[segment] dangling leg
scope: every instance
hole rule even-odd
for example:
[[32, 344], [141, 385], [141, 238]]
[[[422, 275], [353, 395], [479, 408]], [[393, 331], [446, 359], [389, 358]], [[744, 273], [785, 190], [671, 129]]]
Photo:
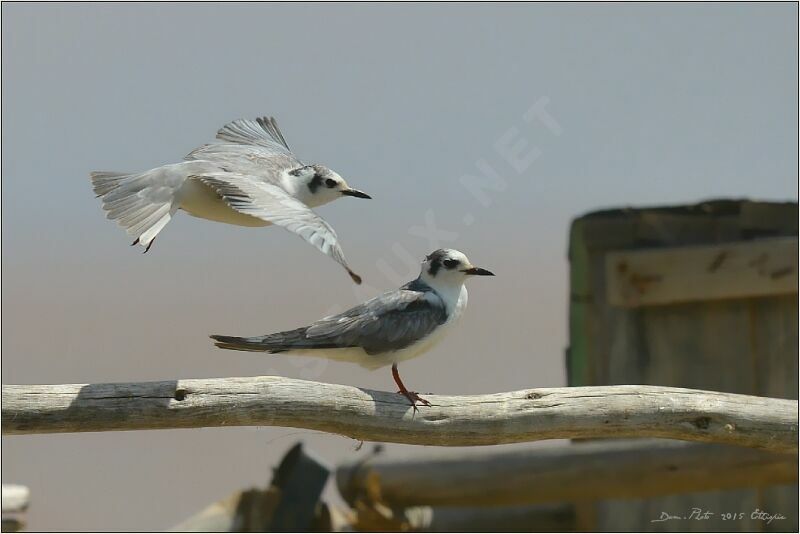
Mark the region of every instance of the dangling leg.
[[[148, 244], [143, 252], [143, 253], [147, 253], [149, 251], [155, 240], [155, 236]], [[140, 238], [137, 238], [132, 244], [131, 242], [131, 246], [136, 246], [134, 245], [140, 244]]]
[[144, 252], [142, 253], [146, 253], [149, 251], [155, 240], [155, 237], [153, 237], [149, 243], [147, 245]]
[[398, 368], [396, 362], [392, 366], [392, 375], [399, 389], [398, 393], [404, 395], [410, 402], [415, 412], [418, 410], [416, 402], [426, 406], [431, 406], [430, 402], [422, 398], [415, 392], [409, 391], [405, 386], [400, 378]]

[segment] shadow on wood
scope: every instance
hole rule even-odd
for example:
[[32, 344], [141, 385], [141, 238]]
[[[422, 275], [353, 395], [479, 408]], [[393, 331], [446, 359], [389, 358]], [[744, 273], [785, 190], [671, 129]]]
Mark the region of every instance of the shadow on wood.
[[561, 438], [604, 438], [655, 437], [731, 444], [784, 452], [797, 452], [798, 424], [798, 401], [679, 388], [625, 385], [535, 389], [475, 396], [427, 396], [432, 405], [414, 413], [404, 398], [394, 393], [362, 390], [354, 387], [275, 377], [247, 377], [116, 384], [76, 385], [3, 385], [2, 434], [18, 434], [238, 426], [279, 426], [303, 428], [344, 435], [358, 440], [445, 446], [487, 445]]

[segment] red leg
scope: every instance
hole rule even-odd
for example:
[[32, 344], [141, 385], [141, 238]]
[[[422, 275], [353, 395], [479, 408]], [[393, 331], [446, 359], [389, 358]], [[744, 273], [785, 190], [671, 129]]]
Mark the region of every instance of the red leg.
[[398, 393], [404, 395], [410, 402], [415, 412], [418, 410], [416, 403], [418, 402], [423, 405], [430, 406], [430, 402], [422, 398], [417, 393], [408, 390], [403, 383], [399, 375], [397, 364], [396, 363], [392, 365], [392, 375], [399, 389]]

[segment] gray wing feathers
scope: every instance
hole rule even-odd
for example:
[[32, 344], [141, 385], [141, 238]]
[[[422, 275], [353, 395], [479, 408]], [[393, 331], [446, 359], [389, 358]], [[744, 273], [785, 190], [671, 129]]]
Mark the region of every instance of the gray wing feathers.
[[183, 159], [190, 160], [207, 160], [230, 171], [257, 176], [273, 183], [278, 183], [284, 171], [293, 169], [302, 166], [301, 162], [290, 153], [272, 151], [263, 147], [226, 143], [217, 143], [204, 145], [193, 150]]
[[248, 119], [239, 119], [231, 122], [222, 127], [217, 133], [217, 139], [239, 144], [262, 146], [271, 149], [277, 150], [281, 152], [292, 153], [274, 118], [272, 117], [259, 117], [255, 121]]
[[447, 319], [444, 303], [433, 293], [402, 289], [381, 295], [343, 313], [322, 319], [307, 327], [263, 336], [244, 338], [228, 336], [212, 335], [218, 347], [235, 350], [279, 352], [296, 350], [346, 348], [360, 347], [368, 354], [372, 355], [401, 350], [425, 338]]
[[195, 149], [186, 156], [186, 160], [210, 160], [226, 167], [231, 171], [263, 177], [272, 182], [279, 180], [283, 170], [296, 168], [303, 165], [292, 153], [275, 120], [271, 117], [262, 117], [255, 120], [239, 119], [225, 125], [217, 133], [217, 139], [223, 142], [204, 145]]
[[291, 350], [300, 350], [306, 348], [333, 348], [330, 344], [324, 347], [315, 344], [313, 340], [308, 340], [304, 335], [306, 328], [300, 328], [294, 330], [261, 336], [249, 337], [240, 337], [217, 335], [209, 336], [214, 339], [217, 347], [225, 349], [255, 352], [265, 352], [276, 353]]
[[[211, 338], [215, 340], [215, 345], [220, 348], [231, 350], [247, 351], [252, 352], [280, 352], [284, 349], [277, 348], [272, 348], [273, 344], [269, 340], [270, 336], [242, 337], [216, 335], [212, 335]], [[281, 339], [280, 342], [274, 344], [277, 347], [282, 346], [286, 344], [286, 339]], [[280, 335], [287, 337], [294, 332], [287, 332], [275, 335]]]
[[230, 207], [242, 213], [256, 217], [282, 227], [298, 235], [324, 254], [329, 256], [345, 268], [355, 283], [360, 284], [362, 278], [351, 270], [337, 239], [336, 233], [330, 225], [299, 200], [292, 197], [281, 188], [246, 175], [226, 172], [218, 172], [194, 176], [216, 191]]
[[361, 347], [369, 354], [377, 354], [399, 350], [411, 345], [427, 336], [440, 325], [446, 321], [447, 316], [444, 304], [434, 293], [401, 289], [377, 297], [341, 314], [320, 320], [308, 327], [305, 333], [307, 339], [320, 343], [333, 343], [339, 347]]
[[95, 171], [90, 174], [90, 178], [92, 182], [93, 189], [97, 197], [101, 197], [117, 187], [122, 179], [129, 175], [123, 173], [104, 171]]

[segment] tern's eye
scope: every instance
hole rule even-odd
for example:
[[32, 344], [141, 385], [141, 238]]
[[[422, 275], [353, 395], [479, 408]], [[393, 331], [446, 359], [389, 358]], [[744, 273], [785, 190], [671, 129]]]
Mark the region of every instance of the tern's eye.
[[443, 261], [444, 266], [448, 269], [452, 269], [456, 267], [459, 263], [459, 261], [454, 259], [447, 259]]
[[330, 179], [330, 178], [326, 180], [326, 185], [328, 188], [332, 188], [336, 186], [337, 184], [337, 183], [334, 179]]

